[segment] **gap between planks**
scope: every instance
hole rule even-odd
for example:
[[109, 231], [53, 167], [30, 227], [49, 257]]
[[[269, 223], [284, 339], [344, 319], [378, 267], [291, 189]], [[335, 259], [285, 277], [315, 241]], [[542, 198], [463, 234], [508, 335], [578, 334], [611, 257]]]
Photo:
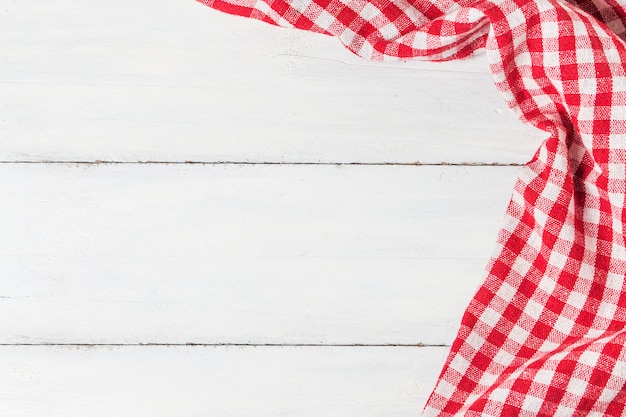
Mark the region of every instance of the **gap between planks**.
[[143, 347], [147, 346], [162, 347], [330, 347], [395, 347], [404, 348], [408, 347], [423, 348], [451, 348], [450, 344], [425, 344], [421, 343], [413, 344], [362, 344], [358, 343], [350, 344], [327, 344], [305, 343], [301, 344], [285, 343], [204, 343], [155, 343], [147, 342], [145, 343], [0, 343], [0, 347], [20, 346], [65, 347]]
[[1, 160], [0, 164], [46, 164], [89, 165], [120, 165], [124, 164], [133, 165], [206, 165], [278, 165], [333, 166], [345, 165], [354, 166], [455, 166], [478, 167], [514, 167], [525, 166], [521, 163], [478, 162], [446, 162], [432, 163], [412, 162], [408, 163], [396, 162], [289, 162], [260, 162], [238, 161], [113, 161], [105, 160], [83, 161], [67, 161], [45, 160], [39, 161], [19, 160], [15, 161]]

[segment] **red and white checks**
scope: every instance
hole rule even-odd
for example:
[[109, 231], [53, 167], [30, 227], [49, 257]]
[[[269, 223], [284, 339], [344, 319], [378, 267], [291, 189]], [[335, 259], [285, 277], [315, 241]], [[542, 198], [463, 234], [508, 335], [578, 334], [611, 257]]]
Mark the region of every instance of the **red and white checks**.
[[424, 410], [424, 417], [475, 416], [626, 416], [626, 242], [624, 237], [626, 181], [626, 66], [626, 6], [618, 0], [438, 0], [200, 0], [211, 7], [281, 25], [334, 35], [360, 57], [377, 60], [417, 57], [433, 60], [459, 59], [485, 48], [496, 85], [519, 118], [551, 134], [519, 175], [485, 282], [471, 301], [438, 382]]

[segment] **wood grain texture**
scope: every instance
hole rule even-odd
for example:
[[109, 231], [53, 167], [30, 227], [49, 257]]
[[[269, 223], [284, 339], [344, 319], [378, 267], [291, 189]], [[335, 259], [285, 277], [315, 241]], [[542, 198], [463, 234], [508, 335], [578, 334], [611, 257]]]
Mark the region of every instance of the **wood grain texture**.
[[139, 416], [168, 417], [175, 416], [198, 417], [214, 416], [235, 417], [329, 416], [334, 417], [413, 417], [419, 414], [442, 366], [447, 348], [356, 348], [320, 347], [316, 348], [272, 347], [109, 347], [103, 348], [27, 347], [0, 347], [0, 414], [15, 417], [37, 416], [58, 417], [132, 417]]
[[115, 165], [1, 164], [0, 178], [3, 200], [0, 211], [0, 313], [0, 343], [318, 343], [329, 344], [376, 343], [439, 344], [452, 342], [461, 314], [476, 286], [480, 283], [518, 168], [512, 167], [316, 166], [119, 164]]
[[74, 0], [44, 2], [3, 1], [0, 15], [0, 161], [170, 161], [432, 163], [523, 163], [529, 160], [544, 135], [516, 121], [492, 83], [484, 58], [452, 63], [389, 62], [374, 64], [351, 55], [335, 38], [274, 27], [262, 23], [220, 14], [194, 1], [145, 0], [101, 2]]

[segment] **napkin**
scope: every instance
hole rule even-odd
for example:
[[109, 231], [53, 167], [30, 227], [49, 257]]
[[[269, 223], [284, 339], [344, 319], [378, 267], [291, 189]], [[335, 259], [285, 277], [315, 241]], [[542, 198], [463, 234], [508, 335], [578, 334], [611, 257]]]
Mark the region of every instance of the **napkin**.
[[417, 58], [439, 61], [457, 59], [485, 52], [496, 87], [518, 118], [550, 134], [519, 174], [485, 279], [466, 309], [457, 335], [437, 383], [423, 411], [423, 417], [480, 416], [625, 416], [626, 394], [626, 247], [624, 238], [626, 171], [626, 76], [626, 7], [615, 0], [481, 0], [477, 1], [373, 0], [198, 0], [210, 7], [282, 26], [308, 30], [338, 37], [346, 47], [363, 58], [374, 60]]

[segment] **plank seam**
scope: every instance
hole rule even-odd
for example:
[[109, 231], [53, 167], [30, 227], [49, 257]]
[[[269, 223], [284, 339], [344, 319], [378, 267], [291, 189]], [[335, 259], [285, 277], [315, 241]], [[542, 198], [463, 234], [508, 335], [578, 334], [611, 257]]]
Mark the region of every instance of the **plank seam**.
[[284, 165], [329, 166], [436, 166], [454, 166], [477, 167], [520, 167], [526, 165], [521, 163], [478, 162], [445, 162], [433, 163], [411, 162], [304, 162], [258, 162], [236, 161], [215, 161], [211, 162], [207, 161], [110, 161], [106, 160], [84, 161], [54, 161], [44, 160], [40, 161], [18, 160], [14, 161], [6, 160], [1, 160], [0, 164], [57, 164], [61, 165], [65, 164], [70, 165]]
[[404, 347], [427, 348], [435, 347], [440, 348], [450, 348], [452, 345], [444, 344], [425, 344], [421, 343], [413, 344], [319, 344], [312, 343], [294, 344], [266, 343], [0, 343], [0, 347], [25, 347], [23, 346], [60, 347], [143, 347], [147, 346], [164, 347]]

